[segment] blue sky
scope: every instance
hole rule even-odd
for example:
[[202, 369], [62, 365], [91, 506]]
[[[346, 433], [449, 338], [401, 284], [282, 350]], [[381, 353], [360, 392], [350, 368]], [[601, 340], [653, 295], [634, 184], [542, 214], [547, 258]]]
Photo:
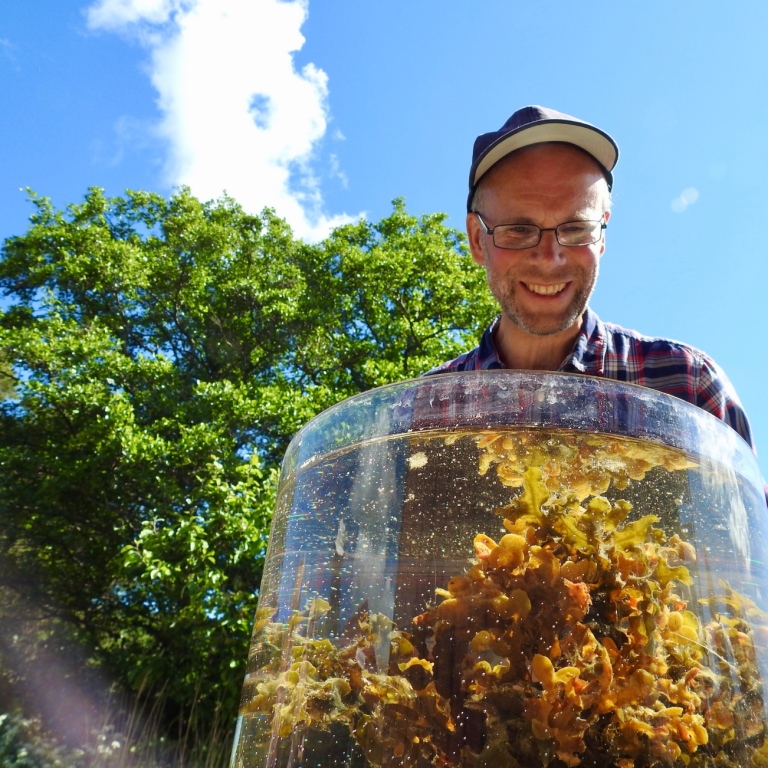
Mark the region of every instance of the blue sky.
[[764, 392], [768, 374], [768, 247], [761, 228], [768, 205], [768, 45], [768, 5], [760, 1], [725, 5], [707, 0], [598, 1], [583, 6], [560, 0], [489, 0], [476, 4], [447, 0], [391, 0], [383, 4], [344, 0], [40, 0], [34, 3], [6, 0], [0, 6], [0, 238], [24, 232], [31, 209], [21, 189], [30, 187], [61, 205], [79, 201], [89, 186], [102, 186], [110, 195], [137, 188], [168, 192], [186, 182], [205, 200], [225, 190], [254, 211], [271, 204], [305, 237], [319, 237], [333, 225], [363, 214], [375, 220], [389, 213], [392, 199], [402, 195], [413, 213], [444, 211], [452, 226], [463, 228], [466, 180], [474, 136], [499, 127], [517, 107], [530, 103], [543, 104], [591, 121], [613, 135], [621, 149], [601, 277], [592, 304], [601, 317], [644, 332], [683, 340], [709, 352], [731, 377], [752, 420], [763, 474], [768, 477], [768, 406]]

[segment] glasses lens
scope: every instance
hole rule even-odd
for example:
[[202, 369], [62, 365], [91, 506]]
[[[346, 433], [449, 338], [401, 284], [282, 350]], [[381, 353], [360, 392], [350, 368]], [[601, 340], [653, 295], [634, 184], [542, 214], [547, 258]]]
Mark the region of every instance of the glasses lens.
[[601, 229], [601, 221], [573, 221], [560, 224], [557, 228], [556, 233], [558, 241], [563, 245], [575, 246], [592, 244], [596, 242], [600, 239]]
[[498, 248], [518, 249], [522, 249], [533, 246], [538, 242], [540, 235], [540, 230], [537, 226], [520, 224], [521, 225], [506, 225], [498, 226], [493, 230], [494, 243]]

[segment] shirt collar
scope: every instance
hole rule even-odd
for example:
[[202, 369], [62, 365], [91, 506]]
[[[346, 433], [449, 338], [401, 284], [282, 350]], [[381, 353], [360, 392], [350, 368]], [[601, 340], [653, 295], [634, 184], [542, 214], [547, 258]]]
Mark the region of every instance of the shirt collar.
[[494, 339], [495, 332], [499, 325], [501, 316], [499, 314], [482, 335], [477, 352], [477, 366], [481, 369], [502, 369], [505, 367], [501, 361], [498, 352]]
[[582, 327], [571, 352], [565, 359], [558, 370], [581, 373], [589, 375], [602, 376], [605, 368], [604, 362], [605, 352], [605, 330], [602, 322], [596, 314], [587, 306]]

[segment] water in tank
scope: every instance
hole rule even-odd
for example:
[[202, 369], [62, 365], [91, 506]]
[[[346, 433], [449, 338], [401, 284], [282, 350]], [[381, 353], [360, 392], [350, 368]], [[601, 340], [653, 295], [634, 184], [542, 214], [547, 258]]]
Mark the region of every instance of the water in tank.
[[740, 436], [715, 417], [668, 395], [603, 379], [556, 373], [495, 371], [440, 375], [388, 386], [349, 399], [318, 415], [297, 434], [285, 455], [243, 690], [232, 768], [491, 766], [495, 768], [585, 766], [767, 766], [765, 675], [768, 671], [767, 509], [756, 458]]

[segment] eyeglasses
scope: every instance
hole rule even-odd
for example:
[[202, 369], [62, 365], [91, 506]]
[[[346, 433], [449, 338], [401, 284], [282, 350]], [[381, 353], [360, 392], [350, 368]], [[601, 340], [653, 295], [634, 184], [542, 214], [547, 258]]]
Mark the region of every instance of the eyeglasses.
[[565, 246], [586, 246], [598, 242], [607, 226], [606, 222], [602, 220], [570, 221], [561, 224], [554, 228], [541, 228], [535, 225], [525, 224], [511, 224], [499, 225], [493, 228], [488, 227], [478, 211], [474, 212], [487, 234], [491, 235], [495, 246], [499, 248], [515, 250], [534, 247], [540, 243], [542, 232], [553, 231], [559, 244]]

